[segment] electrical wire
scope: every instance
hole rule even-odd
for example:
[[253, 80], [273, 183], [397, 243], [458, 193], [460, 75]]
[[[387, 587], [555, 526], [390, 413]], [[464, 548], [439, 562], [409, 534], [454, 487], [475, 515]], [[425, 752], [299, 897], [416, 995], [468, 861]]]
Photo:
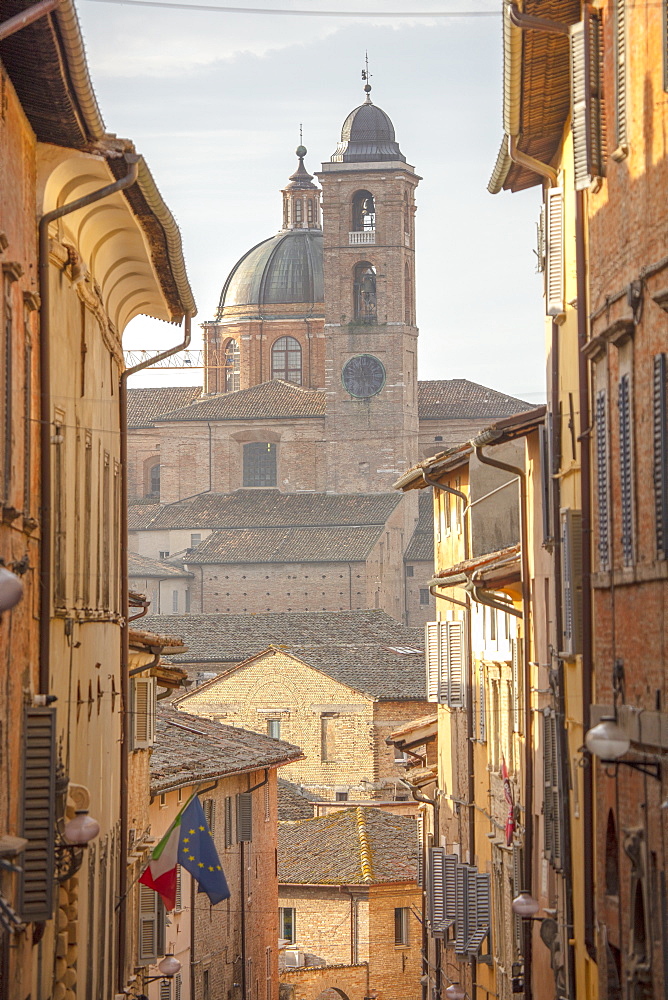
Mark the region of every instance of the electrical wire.
[[478, 11], [344, 11], [294, 9], [250, 8], [231, 6], [222, 6], [207, 4], [170, 2], [170, 0], [89, 0], [89, 2], [106, 3], [129, 6], [153, 7], [184, 10], [193, 10], [231, 14], [251, 14], [341, 18], [348, 19], [367, 18], [380, 18], [384, 19], [403, 18], [409, 19], [424, 18], [451, 18], [500, 17], [502, 10]]

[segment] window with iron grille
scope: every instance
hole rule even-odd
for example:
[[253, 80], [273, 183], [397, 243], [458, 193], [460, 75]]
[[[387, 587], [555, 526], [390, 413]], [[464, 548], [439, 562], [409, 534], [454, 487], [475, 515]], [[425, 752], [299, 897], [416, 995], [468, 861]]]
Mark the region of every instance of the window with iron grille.
[[630, 384], [630, 374], [625, 374], [619, 379], [618, 394], [619, 424], [619, 464], [621, 508], [621, 532], [622, 552], [624, 565], [632, 565], [634, 557], [633, 520], [633, 477], [632, 454], [632, 434]]
[[596, 394], [595, 411], [595, 435], [596, 457], [598, 521], [598, 544], [599, 564], [600, 570], [607, 570], [610, 564], [609, 525], [609, 478], [608, 455], [607, 404], [606, 392], [602, 390]]
[[277, 482], [276, 455], [276, 444], [267, 442], [252, 442], [243, 445], [243, 487], [275, 487]]
[[653, 472], [655, 500], [655, 523], [657, 556], [661, 559], [668, 559], [668, 367], [666, 354], [660, 354], [654, 357], [653, 418], [654, 465]]
[[285, 336], [278, 339], [273, 345], [271, 355], [272, 379], [280, 379], [298, 385], [302, 385], [302, 352], [300, 343], [293, 337]]

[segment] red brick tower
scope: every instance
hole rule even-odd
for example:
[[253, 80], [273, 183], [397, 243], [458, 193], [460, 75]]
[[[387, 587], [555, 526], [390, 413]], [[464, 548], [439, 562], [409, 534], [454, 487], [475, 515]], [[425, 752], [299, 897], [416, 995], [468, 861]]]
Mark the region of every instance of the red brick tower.
[[370, 85], [365, 85], [366, 101], [346, 118], [336, 151], [318, 174], [323, 191], [326, 376], [327, 407], [328, 489], [338, 492], [389, 490], [399, 474], [413, 463], [418, 452], [417, 363], [417, 330], [415, 316], [414, 191], [420, 179], [401, 153], [390, 117], [370, 101]]

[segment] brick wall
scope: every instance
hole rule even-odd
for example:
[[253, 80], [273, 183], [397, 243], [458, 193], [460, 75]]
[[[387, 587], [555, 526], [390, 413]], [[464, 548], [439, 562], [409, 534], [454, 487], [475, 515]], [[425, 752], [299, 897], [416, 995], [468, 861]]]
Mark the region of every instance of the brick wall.
[[144, 498], [150, 491], [150, 482], [149, 471], [156, 459], [160, 461], [160, 428], [130, 428], [128, 432], [128, 497], [131, 503], [134, 498]]
[[[319, 611], [369, 608], [367, 593], [367, 569], [365, 563], [332, 563], [283, 563], [207, 565], [196, 568], [196, 581], [201, 571], [203, 584], [203, 612]], [[378, 606], [392, 613], [379, 598]]]
[[[325, 887], [280, 884], [279, 889], [279, 906], [294, 908], [295, 914], [296, 947], [300, 951], [308, 953], [326, 961], [328, 965], [349, 965], [368, 960], [368, 922], [369, 914], [368, 889], [364, 886], [337, 886]], [[357, 928], [357, 946], [354, 942], [352, 928]], [[282, 982], [288, 969], [281, 973]]]
[[[421, 994], [420, 977], [422, 973], [421, 962], [422, 928], [416, 914], [422, 913], [422, 894], [417, 885], [413, 884], [372, 885], [369, 896], [369, 971], [370, 987], [378, 996], [378, 1000], [416, 1000]], [[395, 944], [395, 908], [407, 908], [407, 940], [405, 944]]]
[[367, 993], [368, 977], [368, 965], [364, 963], [353, 966], [340, 966], [332, 968], [305, 968], [282, 972], [280, 979], [282, 988], [289, 987], [288, 1000], [315, 1000], [326, 990], [335, 990], [342, 1000], [362, 1000]]

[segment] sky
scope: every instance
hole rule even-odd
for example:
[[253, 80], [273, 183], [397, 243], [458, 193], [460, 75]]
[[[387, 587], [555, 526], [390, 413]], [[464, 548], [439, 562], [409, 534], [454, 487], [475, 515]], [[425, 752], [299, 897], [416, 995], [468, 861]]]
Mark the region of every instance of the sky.
[[[192, 346], [199, 344], [199, 322], [213, 318], [225, 276], [246, 251], [281, 228], [281, 189], [298, 163], [294, 154], [302, 123], [307, 167], [312, 174], [333, 154], [344, 119], [363, 99], [361, 72], [368, 51], [373, 101], [391, 116], [401, 150], [423, 179], [417, 189], [416, 244], [416, 293], [420, 343], [419, 378], [466, 378], [537, 404], [545, 398], [542, 286], [534, 252], [541, 189], [491, 196], [486, 189], [501, 140], [501, 2], [485, 0], [260, 0], [264, 8], [370, 12], [368, 17], [354, 18], [221, 13], [77, 0], [93, 83], [108, 131], [132, 139], [145, 158], [163, 196], [180, 226], [189, 276], [198, 307]], [[177, 328], [140, 317], [125, 330], [125, 348], [164, 349], [180, 340]], [[497, 10], [491, 17], [380, 19], [371, 12]], [[193, 384], [201, 380], [201, 372], [166, 370], [138, 375], [135, 385]], [[250, 0], [230, 0], [237, 6], [252, 6]]]

